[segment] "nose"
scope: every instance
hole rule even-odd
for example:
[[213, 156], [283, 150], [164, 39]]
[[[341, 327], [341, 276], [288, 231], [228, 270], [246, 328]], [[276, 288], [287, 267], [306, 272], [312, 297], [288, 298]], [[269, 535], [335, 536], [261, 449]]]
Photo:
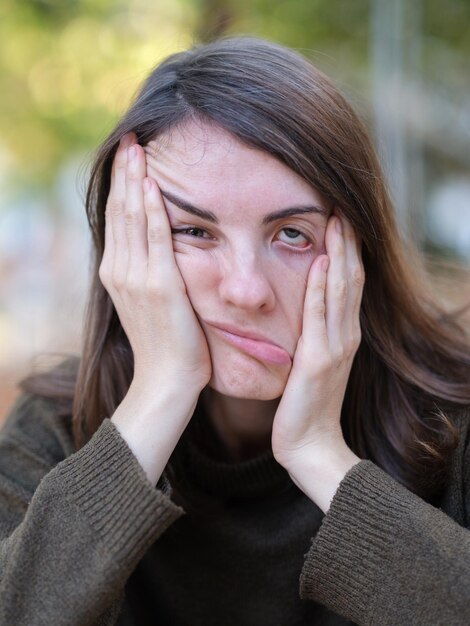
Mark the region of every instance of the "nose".
[[255, 254], [244, 251], [243, 254], [234, 254], [229, 262], [225, 264], [219, 284], [219, 293], [223, 301], [238, 308], [253, 311], [263, 310], [268, 311], [273, 308], [275, 301], [275, 295], [268, 275], [261, 261]]

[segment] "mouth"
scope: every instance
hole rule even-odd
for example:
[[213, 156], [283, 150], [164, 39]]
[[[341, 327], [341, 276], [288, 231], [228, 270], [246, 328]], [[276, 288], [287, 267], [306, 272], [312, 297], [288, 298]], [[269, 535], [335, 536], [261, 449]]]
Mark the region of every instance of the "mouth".
[[265, 339], [257, 338], [261, 336], [254, 337], [255, 333], [250, 332], [250, 336], [237, 333], [249, 332], [240, 330], [235, 331], [234, 327], [227, 327], [209, 324], [215, 330], [218, 335], [236, 347], [260, 360], [279, 365], [290, 365], [292, 360], [287, 351], [281, 347]]

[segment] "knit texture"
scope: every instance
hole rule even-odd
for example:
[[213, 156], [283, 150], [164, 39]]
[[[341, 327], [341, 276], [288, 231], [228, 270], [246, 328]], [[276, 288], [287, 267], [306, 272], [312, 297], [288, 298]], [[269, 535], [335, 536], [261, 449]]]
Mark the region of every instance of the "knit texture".
[[[325, 603], [336, 611], [362, 624], [470, 624], [470, 532], [399, 484], [371, 461], [362, 461], [351, 469], [340, 484], [329, 510], [306, 558], [300, 579], [300, 594], [302, 598], [314, 598]], [[444, 594], [443, 581], [448, 582]]]
[[170, 459], [178, 480], [186, 492], [205, 498], [208, 507], [189, 512], [181, 505], [165, 473], [155, 488], [151, 485], [139, 463], [111, 420], [106, 418], [91, 439], [79, 452], [74, 452], [70, 418], [58, 417], [52, 403], [26, 394], [16, 401], [0, 433], [0, 626], [96, 626], [206, 626], [387, 625], [466, 625], [470, 623], [470, 478], [469, 415], [461, 413], [461, 442], [452, 459], [450, 479], [438, 508], [424, 502], [367, 459], [353, 466], [340, 484], [326, 515], [292, 483], [287, 472], [276, 462], [270, 449], [247, 461], [236, 462], [219, 454], [215, 458], [193, 435], [191, 424], [202, 424], [209, 444], [220, 447], [220, 441], [199, 407]]
[[[134, 455], [111, 421], [106, 419], [92, 438], [81, 450], [62, 460], [59, 442], [71, 434], [71, 428], [58, 421], [45, 403], [26, 397], [18, 401], [0, 433], [0, 626], [68, 625], [100, 623], [102, 613], [114, 615], [117, 608], [111, 606], [113, 601], [121, 601], [125, 582], [149, 547], [183, 511], [164, 494], [152, 486]], [[71, 438], [65, 448], [73, 449]]]

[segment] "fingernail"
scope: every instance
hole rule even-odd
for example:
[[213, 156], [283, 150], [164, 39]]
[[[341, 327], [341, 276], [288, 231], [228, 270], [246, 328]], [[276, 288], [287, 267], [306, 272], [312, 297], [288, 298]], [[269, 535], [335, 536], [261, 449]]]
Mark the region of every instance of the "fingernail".
[[342, 226], [341, 222], [339, 218], [336, 218], [336, 225], [335, 223], [336, 231], [340, 234], [342, 234]]
[[129, 147], [127, 151], [128, 158], [131, 159], [135, 158], [136, 154], [136, 149], [134, 145], [133, 145]]

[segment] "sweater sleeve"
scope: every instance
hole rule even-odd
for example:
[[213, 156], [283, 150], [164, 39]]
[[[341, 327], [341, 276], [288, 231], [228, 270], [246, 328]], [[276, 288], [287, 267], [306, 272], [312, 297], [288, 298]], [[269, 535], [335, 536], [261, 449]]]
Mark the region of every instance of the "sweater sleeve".
[[0, 626], [23, 624], [30, 626], [112, 626], [117, 621], [127, 579], [150, 546], [185, 511], [171, 500], [169, 494], [151, 485], [136, 458], [110, 419], [106, 418], [85, 446], [64, 458], [57, 427], [32, 396], [17, 402], [0, 433]]
[[[340, 484], [305, 557], [300, 577], [300, 597], [318, 602], [359, 625], [396, 626], [410, 625], [417, 626], [467, 626], [470, 622], [470, 529], [460, 525], [441, 510], [431, 505], [410, 491], [371, 461], [363, 460], [350, 469]], [[467, 482], [466, 503], [470, 503], [470, 486]], [[467, 451], [466, 473], [469, 473], [470, 458]]]

